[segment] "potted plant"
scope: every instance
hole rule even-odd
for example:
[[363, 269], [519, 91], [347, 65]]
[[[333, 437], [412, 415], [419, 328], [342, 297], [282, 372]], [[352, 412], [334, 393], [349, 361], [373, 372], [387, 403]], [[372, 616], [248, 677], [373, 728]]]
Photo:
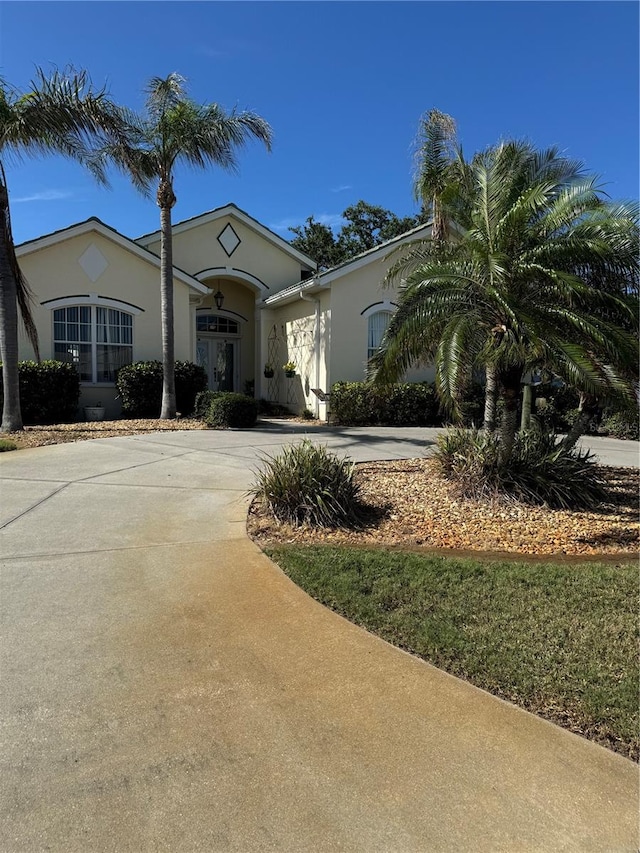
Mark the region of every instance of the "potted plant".
[[267, 378], [272, 378], [274, 375], [274, 371], [273, 366], [269, 363], [265, 363], [264, 368], [264, 377]]
[[99, 400], [95, 406], [88, 406], [84, 408], [85, 417], [86, 421], [104, 421], [106, 409]]
[[289, 361], [283, 365], [283, 369], [287, 378], [291, 378], [295, 377], [296, 373], [296, 366], [294, 362]]

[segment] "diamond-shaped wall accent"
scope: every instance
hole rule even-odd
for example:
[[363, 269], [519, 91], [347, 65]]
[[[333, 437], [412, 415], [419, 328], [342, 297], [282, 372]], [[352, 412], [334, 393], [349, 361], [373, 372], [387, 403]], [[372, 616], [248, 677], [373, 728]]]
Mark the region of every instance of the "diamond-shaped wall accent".
[[98, 248], [92, 243], [81, 256], [78, 261], [83, 270], [93, 283], [104, 273], [108, 266], [108, 262]]
[[230, 257], [237, 248], [241, 241], [230, 223], [229, 222], [217, 237], [218, 241], [228, 256]]

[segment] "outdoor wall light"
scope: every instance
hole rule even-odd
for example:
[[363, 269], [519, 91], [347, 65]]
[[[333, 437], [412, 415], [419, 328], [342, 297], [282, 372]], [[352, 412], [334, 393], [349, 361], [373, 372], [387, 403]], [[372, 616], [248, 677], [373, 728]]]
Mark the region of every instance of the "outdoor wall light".
[[215, 304], [218, 310], [222, 309], [223, 304], [224, 300], [224, 295], [219, 289], [213, 297]]

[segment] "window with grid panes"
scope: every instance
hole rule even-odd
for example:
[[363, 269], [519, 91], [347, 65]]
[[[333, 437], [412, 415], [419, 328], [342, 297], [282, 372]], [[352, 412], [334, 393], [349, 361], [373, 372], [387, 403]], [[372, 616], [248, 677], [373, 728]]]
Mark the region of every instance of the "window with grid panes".
[[368, 318], [368, 341], [367, 358], [370, 359], [377, 351], [380, 345], [383, 336], [388, 326], [392, 313], [387, 311], [380, 311], [372, 314]]
[[119, 368], [132, 362], [133, 350], [133, 316], [126, 312], [107, 307], [82, 305], [59, 308], [53, 310], [54, 335], [54, 359], [75, 364], [82, 382], [115, 383], [116, 372]]

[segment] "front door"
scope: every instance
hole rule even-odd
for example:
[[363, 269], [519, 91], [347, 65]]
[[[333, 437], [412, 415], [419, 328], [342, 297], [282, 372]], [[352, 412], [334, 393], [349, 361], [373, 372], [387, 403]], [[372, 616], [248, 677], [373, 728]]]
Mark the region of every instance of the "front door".
[[197, 342], [197, 363], [205, 368], [208, 378], [208, 385], [211, 390], [230, 391], [238, 390], [238, 359], [237, 355], [238, 341], [220, 338], [208, 338], [198, 337]]

